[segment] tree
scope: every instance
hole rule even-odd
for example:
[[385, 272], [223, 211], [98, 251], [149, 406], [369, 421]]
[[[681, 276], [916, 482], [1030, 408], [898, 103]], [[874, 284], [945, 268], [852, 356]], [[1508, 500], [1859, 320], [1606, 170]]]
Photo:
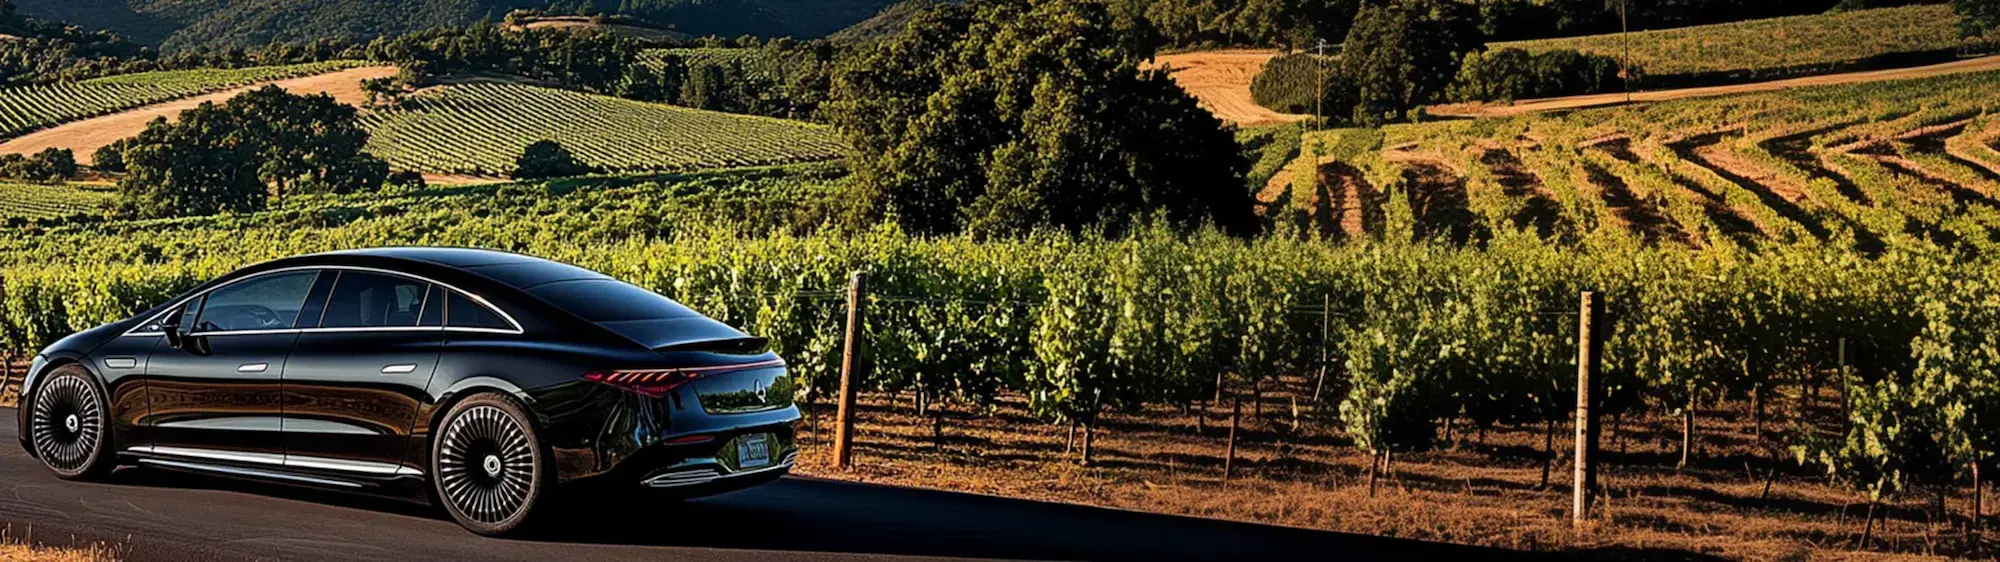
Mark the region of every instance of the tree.
[[1981, 35], [1991, 30], [2000, 29], [2000, 0], [1954, 0], [1953, 5], [1955, 11], [1962, 17], [1960, 25], [1962, 33], [1967, 37]]
[[1138, 62], [1152, 53], [1132, 51], [1102, 3], [1061, 0], [984, 0], [965, 5], [941, 5], [915, 16], [902, 33], [883, 40], [848, 58], [838, 72], [826, 112], [848, 141], [857, 176], [857, 215], [892, 217], [911, 231], [935, 235], [966, 230], [983, 235], [1010, 235], [1049, 225], [1075, 230], [1104, 226], [1119, 231], [1143, 215], [1160, 214], [1181, 225], [1209, 222], [1238, 233], [1255, 229], [1249, 194], [1240, 188], [1246, 165], [1223, 126], [1162, 74], [1138, 70]]
[[519, 179], [535, 179], [576, 176], [590, 173], [591, 169], [578, 161], [570, 151], [555, 141], [543, 140], [528, 145], [517, 160], [516, 168], [511, 177]]
[[122, 173], [127, 170], [123, 155], [123, 150], [129, 143], [129, 139], [123, 139], [99, 148], [93, 155], [93, 168], [101, 172], [112, 173]]
[[253, 151], [244, 150], [239, 139], [232, 136], [238, 125], [226, 109], [211, 103], [204, 103], [196, 108], [182, 112], [179, 122], [169, 123], [163, 118], [155, 119], [123, 152], [128, 173], [118, 182], [121, 211], [139, 218], [157, 218], [230, 212], [248, 212], [263, 208], [269, 195], [256, 175], [257, 165]]
[[1478, 48], [1482, 41], [1475, 6], [1448, 0], [1401, 0], [1396, 2], [1368, 5], [1360, 11], [1343, 47], [1343, 74], [1356, 81], [1360, 99], [1355, 111], [1357, 121], [1373, 124], [1398, 118], [1420, 105], [1437, 101], [1454, 78], [1462, 55]]
[[240, 95], [223, 105], [207, 103], [182, 113], [177, 123], [156, 119], [140, 135], [112, 145], [128, 174], [118, 181], [122, 207], [127, 213], [143, 218], [253, 211], [263, 208], [270, 197], [302, 193], [342, 193], [378, 189], [387, 173], [386, 163], [361, 151], [369, 136], [358, 122], [355, 109], [322, 94], [299, 97], [272, 85]]
[[19, 154], [8, 154], [0, 157], [0, 178], [7, 178], [31, 181], [46, 182], [74, 179], [80, 171], [71, 150], [50, 147], [32, 156], [23, 156]]
[[384, 162], [362, 152], [369, 135], [360, 125], [355, 107], [338, 103], [325, 94], [305, 96], [293, 95], [273, 85], [237, 96], [229, 102], [228, 109], [236, 118], [245, 137], [250, 140], [246, 147], [256, 153], [259, 180], [270, 186], [272, 195], [280, 197], [296, 193], [348, 193], [370, 190], [380, 186], [388, 171]]

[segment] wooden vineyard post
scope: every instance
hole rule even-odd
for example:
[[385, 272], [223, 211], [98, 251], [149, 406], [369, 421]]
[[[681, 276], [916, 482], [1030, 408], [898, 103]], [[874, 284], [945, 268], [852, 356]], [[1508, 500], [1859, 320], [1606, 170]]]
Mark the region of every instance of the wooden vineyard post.
[[1237, 433], [1240, 416], [1240, 400], [1232, 400], [1231, 422], [1228, 436], [1227, 449], [1225, 460], [1225, 469], [1223, 480], [1226, 484], [1233, 476], [1233, 468], [1236, 452]]
[[1329, 347], [1330, 341], [1330, 295], [1323, 295], [1321, 318], [1320, 364], [1317, 379], [1314, 388], [1313, 401], [1316, 408], [1320, 401], [1328, 368], [1330, 353]]
[[1586, 291], [1580, 295], [1578, 342], [1577, 400], [1572, 522], [1574, 526], [1582, 527], [1588, 518], [1597, 482], [1598, 441], [1601, 433], [1597, 418], [1602, 393], [1601, 358], [1604, 341], [1602, 323], [1602, 303], [1596, 292]]
[[852, 446], [852, 435], [854, 423], [853, 410], [855, 406], [857, 379], [862, 376], [865, 341], [864, 327], [867, 273], [858, 271], [852, 274], [848, 294], [848, 313], [837, 409], [833, 462], [834, 468], [847, 468], [851, 466]]

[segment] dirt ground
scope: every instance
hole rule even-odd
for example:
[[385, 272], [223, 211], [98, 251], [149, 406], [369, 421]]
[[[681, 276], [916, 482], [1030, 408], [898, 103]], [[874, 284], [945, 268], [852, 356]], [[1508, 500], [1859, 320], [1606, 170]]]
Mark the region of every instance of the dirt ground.
[[[1805, 87], [1920, 78], [1961, 73], [2000, 70], [2000, 56], [1989, 56], [1926, 66], [1834, 74], [1734, 85], [1637, 92], [1630, 95], [1631, 103], [1663, 101], [1734, 94], [1775, 91]], [[1430, 112], [1435, 115], [1471, 117], [1516, 115], [1524, 113], [1627, 104], [1627, 94], [1612, 93], [1517, 101], [1510, 104], [1449, 104], [1430, 107]]]
[[1276, 50], [1219, 50], [1161, 55], [1152, 63], [1158, 67], [1170, 67], [1173, 79], [1208, 109], [1226, 122], [1246, 127], [1302, 121], [1309, 116], [1279, 113], [1255, 104], [1249, 86], [1268, 61], [1279, 54]]
[[[1971, 503], [1968, 489], [1946, 492], [1947, 520], [1938, 520], [1932, 496], [1903, 498], [1883, 507], [1867, 547], [1858, 546], [1867, 507], [1861, 495], [1832, 485], [1811, 469], [1797, 467], [1757, 441], [1743, 403], [1706, 406], [1699, 412], [1694, 462], [1677, 471], [1679, 418], [1636, 417], [1605, 428], [1602, 512], [1584, 531], [1573, 530], [1569, 520], [1571, 427], [1553, 426], [1555, 458], [1543, 485], [1544, 427], [1501, 427], [1480, 431], [1458, 421], [1446, 448], [1429, 452], [1397, 454], [1371, 494], [1367, 457], [1337, 432], [1337, 417], [1294, 399], [1300, 395], [1275, 389], [1265, 392], [1260, 407], [1244, 404], [1233, 479], [1223, 480], [1228, 411], [1163, 407], [1105, 416], [1094, 436], [1093, 465], [1081, 467], [1065, 427], [1030, 419], [1023, 398], [1007, 396], [993, 412], [977, 416], [952, 408], [934, 441], [931, 419], [914, 415], [912, 395], [863, 395], [858, 417], [856, 467], [839, 471], [828, 466], [834, 414], [826, 405], [813, 406], [802, 436], [801, 473], [824, 477], [1340, 531], [1509, 548], [1591, 554], [1612, 559], [1697, 560], [1918, 560], [1991, 557], [2000, 543], [1965, 531]], [[1828, 413], [1838, 397], [1826, 396], [1802, 406], [1797, 391], [1774, 398], [1764, 431], [1782, 431]], [[1995, 523], [1989, 499], [1987, 529]]]
[[222, 103], [235, 96], [253, 89], [273, 84], [295, 93], [305, 94], [328, 93], [341, 103], [357, 105], [364, 103], [368, 95], [360, 87], [361, 80], [394, 76], [399, 70], [391, 66], [370, 66], [311, 76], [269, 82], [161, 103], [45, 129], [0, 143], [0, 153], [32, 154], [48, 148], [66, 148], [73, 151], [78, 162], [85, 165], [91, 165], [96, 150], [118, 140], [134, 136], [143, 131], [147, 124], [156, 118], [176, 119], [180, 113], [206, 102]]

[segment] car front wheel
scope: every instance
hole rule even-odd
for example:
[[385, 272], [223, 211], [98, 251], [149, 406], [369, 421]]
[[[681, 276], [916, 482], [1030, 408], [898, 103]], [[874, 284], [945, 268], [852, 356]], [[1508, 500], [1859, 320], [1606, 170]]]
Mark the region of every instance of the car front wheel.
[[454, 405], [434, 435], [432, 450], [433, 484], [438, 500], [458, 523], [477, 534], [492, 536], [513, 534], [526, 527], [552, 487], [548, 456], [537, 437], [527, 411], [509, 396], [489, 393], [472, 396]]
[[68, 480], [84, 480], [100, 477], [115, 468], [115, 455], [109, 453], [108, 410], [104, 391], [92, 375], [81, 367], [73, 364], [54, 369], [34, 394], [30, 404], [29, 429], [32, 447], [40, 461], [59, 477]]

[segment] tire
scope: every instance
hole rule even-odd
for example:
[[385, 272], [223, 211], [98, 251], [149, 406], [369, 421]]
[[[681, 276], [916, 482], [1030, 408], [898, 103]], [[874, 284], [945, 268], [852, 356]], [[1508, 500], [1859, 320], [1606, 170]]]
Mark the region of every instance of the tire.
[[549, 502], [554, 480], [549, 454], [537, 435], [527, 410], [510, 397], [484, 392], [457, 402], [443, 419], [432, 440], [431, 468], [433, 495], [457, 523], [476, 534], [488, 536], [514, 535], [529, 527], [539, 509]]
[[80, 365], [71, 364], [56, 368], [38, 385], [29, 404], [28, 429], [35, 456], [55, 475], [66, 480], [89, 480], [102, 478], [116, 467], [116, 456], [111, 450], [107, 394], [96, 378]]

